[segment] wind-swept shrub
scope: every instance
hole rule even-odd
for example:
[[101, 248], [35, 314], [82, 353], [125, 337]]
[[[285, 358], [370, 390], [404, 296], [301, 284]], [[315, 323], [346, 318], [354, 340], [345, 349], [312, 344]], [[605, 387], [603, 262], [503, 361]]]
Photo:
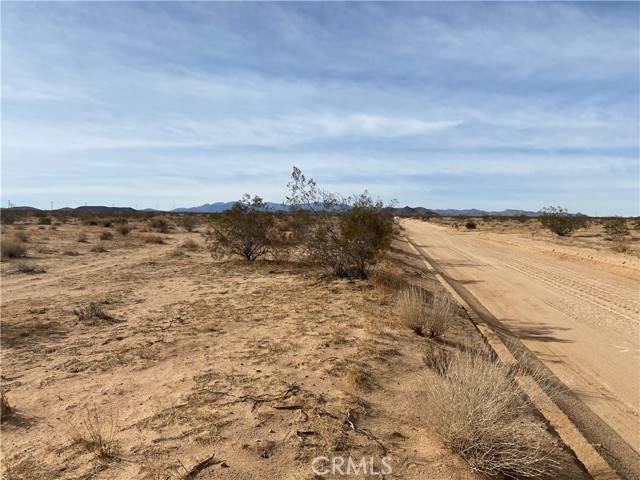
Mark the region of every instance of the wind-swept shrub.
[[549, 230], [559, 236], [567, 236], [579, 229], [587, 227], [587, 217], [583, 215], [570, 215], [566, 208], [549, 206], [542, 209], [542, 214], [539, 218], [540, 223]]
[[293, 217], [292, 225], [294, 235], [300, 242], [310, 259], [329, 269], [337, 276], [357, 276], [361, 278], [367, 278], [371, 268], [376, 262], [380, 253], [390, 246], [393, 233], [393, 220], [391, 215], [384, 212], [382, 203], [373, 201], [367, 192], [357, 196], [340, 199], [334, 195], [320, 190], [313, 179], [307, 179], [298, 168], [294, 167], [291, 179], [288, 185], [290, 194], [287, 198]]
[[274, 220], [266, 205], [260, 197], [256, 196], [252, 198], [246, 193], [241, 200], [235, 203], [232, 208], [224, 212], [215, 226], [213, 231], [209, 237], [209, 246], [212, 254], [225, 254], [238, 255], [244, 258], [247, 262], [251, 262], [264, 255], [269, 251], [270, 243], [270, 235]]

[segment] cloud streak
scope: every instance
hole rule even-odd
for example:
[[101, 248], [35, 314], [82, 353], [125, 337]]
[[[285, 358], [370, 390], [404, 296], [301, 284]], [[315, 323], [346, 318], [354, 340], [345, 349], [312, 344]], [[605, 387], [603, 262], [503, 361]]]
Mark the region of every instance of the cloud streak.
[[28, 204], [120, 203], [171, 206], [176, 202], [198, 203], [236, 198], [245, 191], [259, 192], [273, 200], [283, 199], [287, 174], [294, 163], [337, 189], [376, 189], [383, 198], [434, 207], [459, 206], [465, 191], [456, 185], [491, 185], [490, 191], [470, 187], [466, 206], [532, 208], [559, 202], [586, 212], [638, 214], [639, 5], [630, 3], [457, 4], [421, 3], [144, 3], [8, 3], [2, 7], [2, 139], [3, 199]]

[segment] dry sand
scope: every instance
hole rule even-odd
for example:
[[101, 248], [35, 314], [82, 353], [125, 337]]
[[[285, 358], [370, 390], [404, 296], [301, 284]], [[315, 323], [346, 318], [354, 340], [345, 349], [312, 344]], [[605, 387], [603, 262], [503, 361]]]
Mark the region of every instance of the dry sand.
[[451, 228], [452, 221], [433, 223], [407, 219], [404, 223], [407, 235], [429, 255], [455, 280], [460, 282], [504, 325], [546, 364], [580, 399], [625, 439], [636, 451], [640, 450], [640, 266], [636, 254], [621, 254], [602, 247], [607, 242], [601, 238], [549, 240], [548, 236], [540, 232], [532, 237], [525, 227], [498, 230], [481, 225], [478, 231]]

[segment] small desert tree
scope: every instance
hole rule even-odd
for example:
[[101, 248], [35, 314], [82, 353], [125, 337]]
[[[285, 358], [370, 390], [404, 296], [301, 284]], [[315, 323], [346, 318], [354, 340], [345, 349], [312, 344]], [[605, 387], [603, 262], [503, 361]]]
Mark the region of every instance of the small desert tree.
[[212, 253], [221, 252], [227, 254], [240, 255], [250, 262], [267, 253], [270, 245], [270, 235], [274, 220], [263, 200], [257, 196], [252, 198], [246, 193], [241, 200], [235, 203], [232, 208], [223, 213], [210, 238], [210, 245]]
[[383, 203], [373, 201], [367, 192], [357, 196], [340, 199], [335, 195], [321, 190], [313, 179], [307, 179], [298, 168], [294, 167], [291, 181], [288, 185], [290, 194], [287, 198], [293, 216], [292, 227], [308, 256], [317, 263], [328, 268], [337, 276], [355, 275], [361, 278], [366, 278], [371, 266], [375, 263], [380, 252], [389, 247], [392, 236], [392, 217], [382, 211]]
[[539, 218], [539, 220], [544, 227], [559, 236], [567, 236], [579, 229], [587, 227], [587, 218], [583, 215], [572, 215], [568, 213], [567, 209], [560, 207], [551, 207], [546, 207], [541, 210], [542, 214]]

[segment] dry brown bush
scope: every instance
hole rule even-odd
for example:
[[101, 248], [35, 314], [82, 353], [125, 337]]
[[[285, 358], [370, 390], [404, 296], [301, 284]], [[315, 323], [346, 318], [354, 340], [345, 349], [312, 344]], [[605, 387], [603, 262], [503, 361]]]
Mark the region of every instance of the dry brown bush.
[[125, 236], [129, 234], [131, 230], [131, 229], [128, 225], [124, 224], [120, 224], [116, 229], [119, 234], [123, 236]]
[[447, 330], [451, 320], [455, 315], [453, 306], [448, 295], [441, 291], [436, 291], [434, 294], [429, 304], [429, 308], [425, 324], [423, 328], [424, 333], [433, 338], [441, 336], [445, 334]]
[[113, 233], [109, 231], [104, 231], [102, 232], [101, 232], [99, 237], [101, 241], [102, 240], [112, 240], [113, 238]]
[[80, 445], [87, 450], [96, 454], [99, 458], [106, 459], [111, 458], [116, 454], [117, 446], [117, 442], [116, 438], [118, 430], [117, 419], [112, 406], [106, 407], [94, 406], [84, 408], [82, 413], [79, 418], [78, 423], [69, 422], [70, 432], [71, 437], [74, 443]]
[[98, 302], [92, 301], [86, 305], [77, 307], [74, 309], [74, 313], [76, 316], [78, 321], [85, 323], [96, 323], [100, 321], [114, 321], [113, 317], [106, 313]]
[[489, 475], [503, 475], [510, 478], [552, 477], [559, 467], [558, 446], [543, 424], [535, 419], [531, 403], [519, 388], [515, 376], [517, 372], [478, 354], [459, 353], [450, 359], [446, 373], [439, 378], [426, 377], [421, 392], [425, 415], [448, 447], [463, 458], [473, 470]]
[[401, 290], [398, 294], [396, 302], [396, 306], [400, 320], [403, 324], [411, 329], [418, 334], [422, 334], [422, 330], [426, 322], [428, 298], [424, 290], [415, 287], [412, 287]]
[[348, 370], [344, 379], [344, 390], [349, 393], [355, 394], [359, 392], [370, 390], [372, 388], [373, 382], [369, 372], [365, 367], [357, 366]]
[[15, 273], [35, 274], [46, 273], [46, 269], [40, 265], [32, 264], [24, 262], [19, 262], [15, 267]]
[[21, 242], [11, 239], [5, 239], [0, 242], [1, 255], [2, 259], [6, 259], [19, 258], [26, 257], [26, 250], [24, 246]]

